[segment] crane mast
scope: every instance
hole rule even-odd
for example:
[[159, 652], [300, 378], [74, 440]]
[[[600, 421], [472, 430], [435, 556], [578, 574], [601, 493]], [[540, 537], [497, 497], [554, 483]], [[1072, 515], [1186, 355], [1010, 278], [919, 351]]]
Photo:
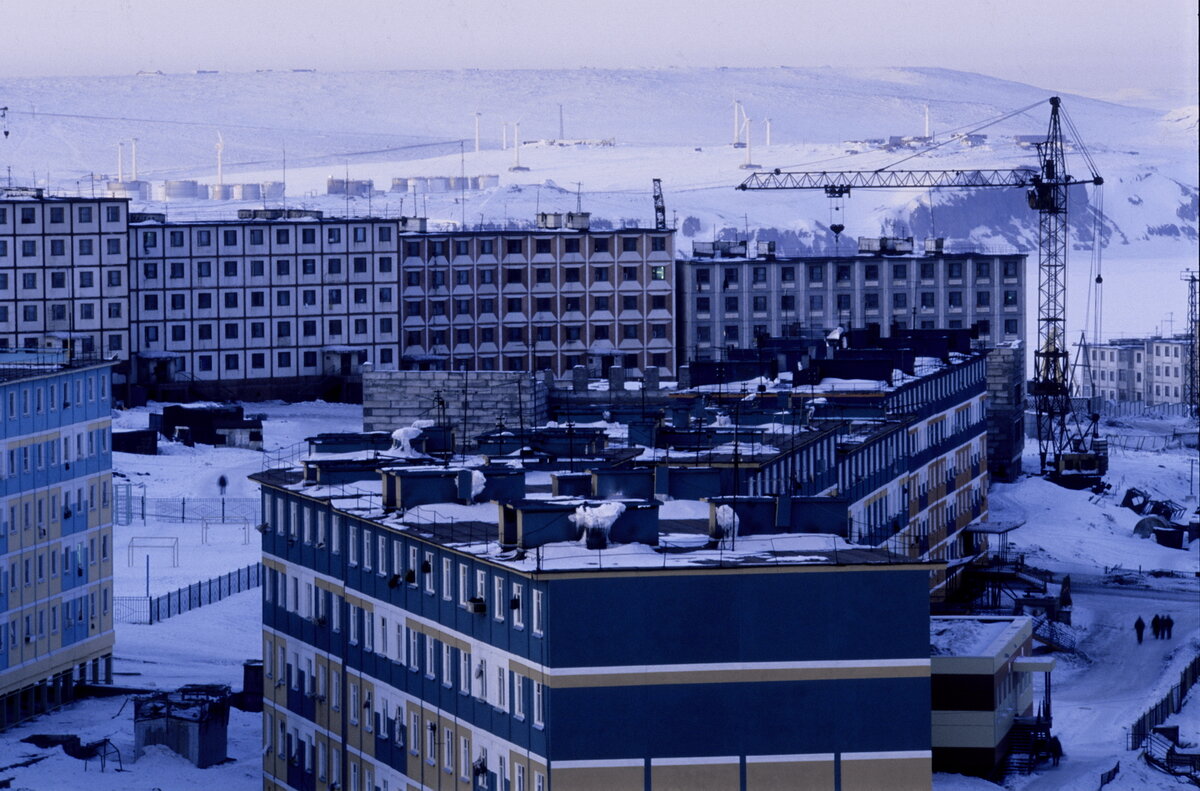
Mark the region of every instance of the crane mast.
[[1098, 481], [1107, 471], [1107, 441], [1098, 436], [1098, 415], [1079, 416], [1071, 400], [1069, 357], [1065, 333], [1065, 280], [1068, 244], [1068, 200], [1071, 186], [1083, 184], [1103, 185], [1103, 179], [1092, 169], [1090, 178], [1077, 180], [1067, 173], [1059, 97], [1050, 98], [1050, 121], [1045, 141], [1037, 145], [1039, 161], [1037, 168], [944, 170], [899, 170], [792, 172], [754, 172], [736, 187], [740, 190], [785, 189], [821, 189], [831, 199], [849, 195], [852, 189], [893, 188], [1026, 188], [1030, 208], [1038, 212], [1038, 295], [1037, 344], [1034, 350], [1034, 374], [1027, 389], [1035, 404], [1041, 472], [1069, 485], [1085, 485]]

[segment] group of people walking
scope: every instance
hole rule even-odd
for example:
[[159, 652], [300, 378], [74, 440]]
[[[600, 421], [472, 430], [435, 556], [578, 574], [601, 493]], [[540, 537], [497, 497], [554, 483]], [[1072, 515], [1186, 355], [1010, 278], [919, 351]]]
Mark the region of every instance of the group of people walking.
[[[1174, 621], [1169, 614], [1164, 616], [1155, 614], [1150, 623], [1153, 639], [1171, 639], [1173, 631]], [[1143, 641], [1143, 637], [1146, 625], [1140, 615], [1135, 622], [1134, 627], [1139, 645]]]

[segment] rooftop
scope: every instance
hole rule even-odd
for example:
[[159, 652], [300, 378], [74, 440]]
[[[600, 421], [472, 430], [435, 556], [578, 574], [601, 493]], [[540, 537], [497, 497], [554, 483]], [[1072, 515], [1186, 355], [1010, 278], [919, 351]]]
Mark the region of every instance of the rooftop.
[[[609, 542], [604, 549], [588, 548], [585, 530], [578, 540], [554, 541], [524, 550], [500, 543], [501, 505], [495, 502], [465, 504], [448, 502], [417, 506], [402, 512], [385, 508], [381, 481], [366, 479], [347, 484], [326, 486], [305, 482], [298, 468], [267, 470], [250, 477], [260, 483], [327, 502], [336, 510], [520, 572], [566, 572], [590, 570], [681, 569], [772, 566], [928, 565], [881, 549], [850, 544], [836, 535], [803, 533], [733, 536], [717, 539], [710, 535], [709, 524], [717, 504], [696, 500], [647, 501], [530, 494], [528, 498], [507, 504], [512, 507], [552, 513], [555, 520], [567, 519], [579, 526], [581, 508], [616, 503], [623, 508], [657, 508], [659, 521], [658, 544]], [[424, 466], [421, 471], [461, 469]], [[342, 452], [332, 458], [346, 458]], [[310, 454], [310, 460], [324, 454]]]

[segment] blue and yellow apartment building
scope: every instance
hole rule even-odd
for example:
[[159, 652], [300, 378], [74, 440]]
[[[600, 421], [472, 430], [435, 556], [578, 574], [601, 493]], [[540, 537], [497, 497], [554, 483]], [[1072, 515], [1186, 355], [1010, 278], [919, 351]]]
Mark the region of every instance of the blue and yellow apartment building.
[[[623, 501], [624, 510], [607, 529], [579, 520], [577, 510], [596, 500], [551, 498], [472, 503], [472, 498], [404, 509], [405, 486], [427, 504], [438, 479], [456, 472], [385, 467], [357, 480], [322, 478], [307, 461], [304, 470], [280, 468], [252, 476], [262, 486], [264, 566], [264, 789], [567, 791], [698, 789], [929, 789], [931, 784], [930, 666], [928, 632], [931, 569], [940, 564], [823, 535], [714, 529], [692, 533], [659, 530], [656, 501]], [[346, 475], [348, 453], [328, 465]]]
[[0, 730], [72, 700], [76, 684], [111, 682], [113, 643], [113, 569], [111, 418], [111, 363], [92, 358], [71, 359], [65, 350], [11, 349], [0, 351]]

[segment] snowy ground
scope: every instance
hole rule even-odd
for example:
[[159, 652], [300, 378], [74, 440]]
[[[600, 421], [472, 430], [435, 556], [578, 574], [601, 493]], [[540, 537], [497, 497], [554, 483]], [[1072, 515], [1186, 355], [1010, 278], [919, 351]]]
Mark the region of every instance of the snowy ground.
[[[0, 769], [0, 780], [13, 779], [12, 788], [51, 791], [86, 788], [90, 791], [212, 791], [248, 791], [261, 787], [261, 715], [231, 709], [228, 736], [228, 762], [202, 771], [164, 746], [151, 747], [140, 761], [133, 761], [133, 709], [124, 696], [80, 702], [6, 732], [0, 739], [0, 766], [7, 766], [39, 756], [49, 757], [29, 767]], [[261, 656], [260, 599], [256, 592], [247, 592], [149, 627], [118, 624], [114, 666], [116, 684], [142, 688], [174, 689], [185, 683], [225, 683], [237, 690], [242, 688], [242, 661]], [[89, 765], [65, 755], [60, 748], [41, 749], [19, 741], [33, 734], [74, 734], [86, 743], [108, 737], [120, 751], [125, 771], [116, 771], [113, 764], [102, 774], [95, 759]]]
[[[1072, 493], [1034, 477], [992, 487], [990, 498], [992, 520], [1026, 520], [1026, 525], [1010, 534], [1013, 552], [1025, 554], [1026, 563], [1071, 576], [1074, 604], [1073, 621], [1079, 649], [1078, 656], [1060, 656], [1053, 678], [1054, 729], [1063, 742], [1066, 755], [1057, 769], [1047, 768], [1030, 776], [1010, 778], [1004, 787], [1018, 791], [1094, 791], [1102, 774], [1120, 760], [1121, 773], [1106, 789], [1120, 790], [1190, 787], [1146, 765], [1137, 752], [1125, 750], [1126, 730], [1178, 680], [1180, 668], [1200, 651], [1200, 542], [1193, 542], [1187, 550], [1172, 550], [1132, 535], [1139, 516], [1118, 506], [1127, 487], [1134, 486], [1194, 509], [1199, 481], [1189, 477], [1189, 467], [1196, 462], [1196, 450], [1180, 448], [1160, 451], [1114, 451], [1110, 466], [1111, 493], [1099, 498], [1085, 491]], [[1176, 622], [1172, 641], [1155, 641], [1148, 633], [1144, 644], [1137, 645], [1132, 626], [1139, 616], [1148, 623], [1154, 614], [1169, 614]], [[1187, 707], [1168, 724], [1180, 724], [1182, 739], [1200, 742], [1200, 685], [1192, 691]], [[934, 791], [982, 791], [998, 787], [984, 781], [952, 775], [937, 775]], [[1178, 421], [1129, 421], [1130, 425], [1108, 430], [1141, 434], [1152, 432], [1167, 434], [1184, 424]], [[1025, 460], [1026, 470], [1034, 468], [1037, 459], [1030, 453]]]
[[[257, 488], [246, 476], [262, 470], [266, 459], [302, 448], [304, 439], [325, 431], [361, 431], [361, 407], [346, 404], [266, 402], [246, 405], [246, 413], [264, 413], [264, 452], [198, 445], [190, 447], [161, 440], [157, 457], [114, 452], [114, 469], [133, 484], [132, 495], [150, 498], [216, 498], [219, 494], [218, 479], [223, 475], [228, 481], [227, 498], [258, 498]], [[210, 524], [206, 543], [200, 523], [135, 518], [132, 524], [115, 526], [115, 596], [146, 595], [146, 556], [150, 555], [150, 595], [159, 595], [191, 583], [229, 572], [260, 560], [261, 548], [253, 529], [258, 520]], [[113, 430], [147, 428], [150, 413], [159, 411], [162, 405], [152, 405], [116, 413]], [[129, 544], [132, 538], [166, 537], [179, 538], [179, 565], [174, 568], [170, 549], [134, 547], [130, 564]]]
[[[3, 734], [0, 740], [0, 768], [45, 754], [48, 758], [31, 766], [0, 771], [0, 781], [13, 777], [13, 787], [50, 791], [85, 788], [94, 791], [149, 791], [153, 789], [247, 791], [261, 787], [261, 715], [231, 710], [228, 739], [231, 762], [202, 771], [164, 747], [153, 747], [141, 760], [134, 763], [132, 711], [124, 696], [81, 702]], [[118, 623], [114, 659], [115, 683], [132, 687], [170, 689], [189, 683], [224, 683], [236, 690], [242, 688], [242, 662], [262, 655], [259, 591], [250, 591], [150, 626]], [[258, 561], [262, 555], [257, 533], [252, 531], [250, 545], [244, 545], [237, 526], [212, 527], [209, 545], [202, 545], [198, 524], [140, 522], [115, 528], [114, 578], [117, 595], [143, 595], [145, 584], [144, 550], [136, 552], [133, 567], [126, 564], [128, 540], [134, 536], [180, 537], [180, 566], [172, 569], [168, 553], [153, 551], [151, 589], [154, 595]], [[264, 452], [197, 446], [193, 448], [163, 442], [158, 457], [114, 453], [114, 469], [144, 487], [147, 497], [216, 497], [219, 475], [227, 476], [229, 497], [257, 497], [256, 488], [245, 476], [263, 468]], [[361, 431], [361, 406], [319, 403], [284, 404], [276, 402], [247, 405], [247, 412], [267, 414], [263, 440], [268, 454], [293, 447], [321, 431]], [[76, 734], [85, 742], [109, 737], [123, 754], [126, 772], [98, 772], [98, 764], [86, 767], [57, 748], [44, 750], [19, 742], [30, 734]], [[149, 414], [162, 406], [153, 406], [114, 413], [114, 429], [146, 428]]]

